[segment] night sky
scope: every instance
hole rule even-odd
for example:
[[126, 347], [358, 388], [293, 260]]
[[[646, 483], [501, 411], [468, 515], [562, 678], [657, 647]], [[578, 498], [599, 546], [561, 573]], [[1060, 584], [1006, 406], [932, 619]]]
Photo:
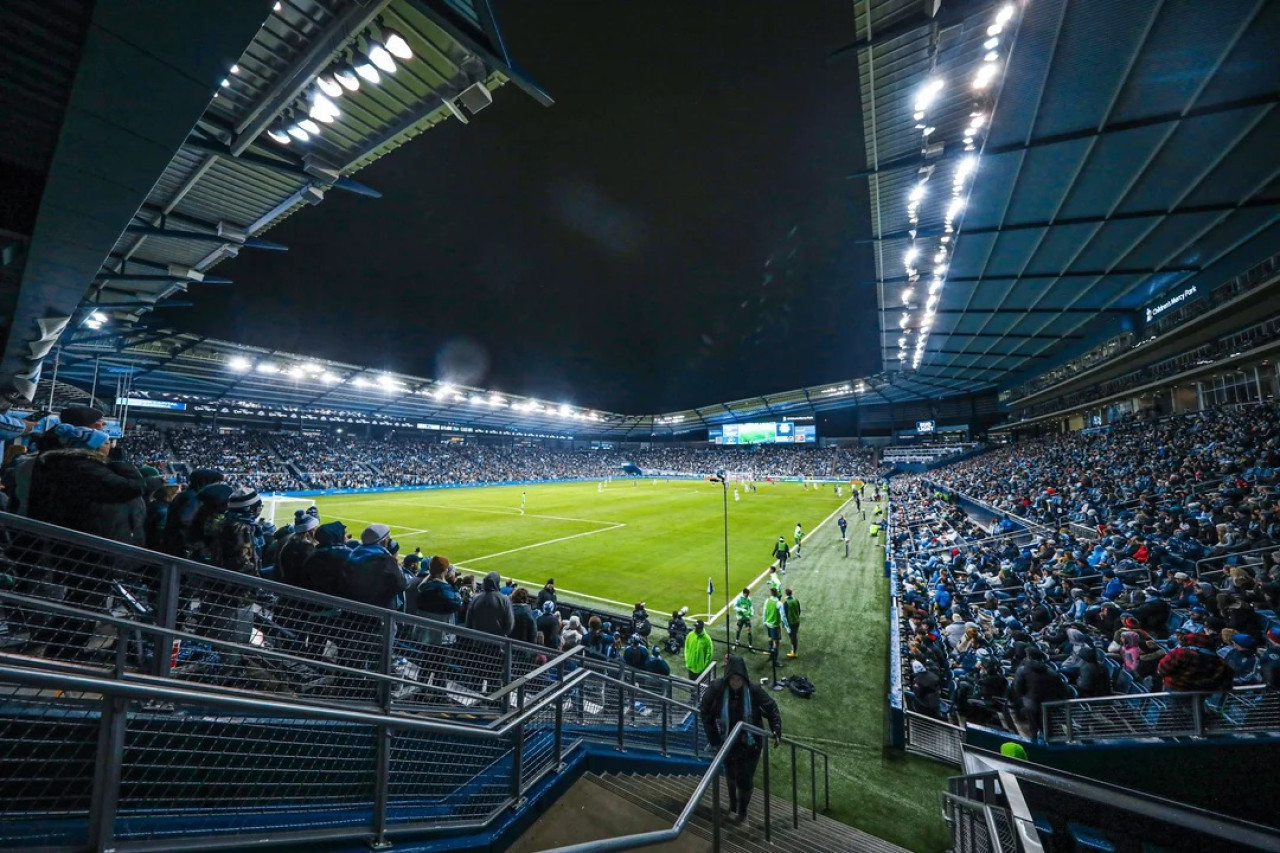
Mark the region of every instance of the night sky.
[[823, 63], [828, 51], [855, 38], [849, 0], [793, 2], [538, 2], [498, 0], [497, 13], [513, 56], [557, 101], [544, 109], [509, 83], [469, 126], [447, 121], [359, 173], [358, 179], [384, 192], [379, 201], [331, 191], [321, 205], [295, 214], [266, 236], [291, 246], [289, 253], [246, 252], [216, 269], [237, 282], [226, 288], [194, 288], [196, 307], [164, 312], [160, 323], [241, 342], [626, 413], [668, 411], [868, 374], [879, 369], [871, 251], [853, 240], [870, 232], [865, 183], [844, 179], [864, 162], [856, 62]]

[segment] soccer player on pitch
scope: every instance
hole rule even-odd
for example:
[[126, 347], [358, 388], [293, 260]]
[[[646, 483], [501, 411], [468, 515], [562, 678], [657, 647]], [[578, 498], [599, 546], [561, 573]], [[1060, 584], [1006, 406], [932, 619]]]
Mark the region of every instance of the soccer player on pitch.
[[786, 567], [790, 554], [790, 549], [785, 539], [785, 536], [780, 535], [774, 548], [772, 554], [777, 560], [781, 573], [786, 574]]
[[752, 621], [754, 614], [754, 607], [749, 588], [744, 588], [742, 592], [733, 602], [733, 606], [737, 619], [737, 630], [735, 638], [735, 647], [740, 647], [740, 637], [745, 626], [748, 636], [748, 647], [750, 651], [755, 652], [752, 627]]
[[797, 522], [794, 532], [795, 551], [795, 555], [797, 558], [801, 558], [801, 552], [803, 533], [801, 524]]
[[520, 512], [521, 516], [525, 514], [525, 509], [527, 497], [526, 492], [522, 491], [521, 495]]

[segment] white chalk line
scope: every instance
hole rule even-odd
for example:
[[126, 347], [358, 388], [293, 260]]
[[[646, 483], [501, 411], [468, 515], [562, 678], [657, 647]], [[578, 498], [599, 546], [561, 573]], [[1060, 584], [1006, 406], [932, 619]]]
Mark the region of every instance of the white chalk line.
[[530, 544], [478, 557], [470, 558], [463, 562], [459, 562], [454, 565], [463, 566], [467, 564], [486, 560], [544, 546], [618, 529], [628, 525], [622, 523], [610, 523], [611, 526]]
[[[811, 537], [834, 517], [838, 515], [853, 498], [845, 501], [830, 514], [820, 522], [806, 535], [806, 539]], [[777, 565], [776, 559], [770, 566], [749, 584], [747, 588], [753, 590], [769, 575], [769, 569]], [[706, 625], [711, 625], [724, 616], [731, 605], [727, 605], [706, 620]]]
[[618, 524], [618, 522], [541, 514], [526, 511], [522, 512], [518, 507], [514, 508], [496, 507], [491, 506], [484, 507], [462, 506], [443, 504], [430, 504], [406, 501], [384, 500], [377, 500], [370, 503], [382, 503], [423, 508], [436, 508], [450, 510], [533, 518], [604, 525]]

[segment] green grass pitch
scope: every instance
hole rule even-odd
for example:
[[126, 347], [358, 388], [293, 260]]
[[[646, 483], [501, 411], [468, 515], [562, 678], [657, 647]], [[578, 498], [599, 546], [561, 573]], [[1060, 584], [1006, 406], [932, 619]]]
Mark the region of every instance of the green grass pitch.
[[[831, 486], [806, 490], [796, 483], [765, 484], [735, 502], [729, 489], [730, 595], [759, 576], [771, 562], [772, 545], [780, 533], [790, 539], [797, 520], [807, 532], [804, 557], [792, 561], [785, 579], [803, 605], [799, 659], [788, 660], [780, 675], [803, 672], [818, 688], [809, 701], [776, 692], [787, 733], [830, 753], [832, 816], [914, 851], [942, 851], [949, 843], [939, 801], [947, 777], [956, 770], [925, 759], [885, 749], [888, 642], [888, 593], [882, 540], [867, 535], [875, 507], [867, 501], [868, 521], [845, 506], [852, 541], [847, 559], [833, 517], [849, 497], [837, 498]], [[599, 491], [595, 481], [522, 487], [484, 487], [328, 497], [316, 500], [325, 520], [342, 519], [356, 535], [369, 522], [388, 523], [406, 551], [420, 545], [426, 554], [443, 553], [478, 575], [492, 570], [523, 582], [532, 592], [552, 576], [565, 598], [627, 612], [635, 601], [645, 600], [656, 625], [664, 626], [671, 610], [687, 605], [694, 614], [707, 611], [706, 579], [715, 579], [714, 613], [724, 608], [722, 494], [719, 483], [619, 479]], [[791, 797], [788, 755], [773, 756], [774, 792]], [[765, 655], [746, 655], [754, 679], [770, 675]], [[800, 776], [798, 801], [809, 804], [808, 765]], [[719, 652], [723, 652], [724, 620], [710, 628]], [[520, 516], [520, 492], [527, 492], [526, 513]], [[764, 641], [763, 626], [757, 621], [757, 644]], [[764, 599], [756, 586], [757, 615]], [[682, 662], [672, 660], [674, 671], [683, 672]]]
[[[552, 577], [566, 596], [629, 612], [634, 603], [644, 601], [657, 619], [687, 604], [693, 615], [707, 612], [707, 579], [714, 580], [713, 613], [724, 607], [723, 496], [719, 483], [619, 478], [600, 489], [596, 482], [448, 489], [329, 497], [316, 500], [324, 520], [341, 519], [356, 536], [370, 521], [388, 523], [405, 553], [420, 545], [425, 554], [444, 554], [461, 569], [481, 576], [491, 570], [515, 579], [534, 591]], [[741, 493], [735, 502], [732, 484], [728, 496], [731, 596], [767, 569], [777, 537], [785, 534], [790, 544], [797, 521], [809, 532], [843, 503], [831, 486], [805, 489], [797, 483], [759, 484], [755, 493]], [[525, 513], [520, 512], [522, 491], [526, 493]]]

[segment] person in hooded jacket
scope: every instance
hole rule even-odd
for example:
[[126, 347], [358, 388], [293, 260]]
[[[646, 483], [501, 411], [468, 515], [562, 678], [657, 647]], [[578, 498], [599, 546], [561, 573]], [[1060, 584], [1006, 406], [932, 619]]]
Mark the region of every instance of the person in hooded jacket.
[[[726, 662], [726, 675], [712, 682], [703, 696], [700, 705], [700, 716], [710, 745], [719, 750], [737, 722], [744, 722], [763, 729], [767, 723], [776, 744], [780, 743], [782, 735], [782, 720], [776, 703], [766, 690], [751, 682], [745, 662], [741, 656], [729, 655]], [[728, 808], [740, 823], [745, 821], [753, 790], [753, 780], [763, 747], [760, 735], [753, 732], [743, 732], [734, 743], [726, 757], [724, 766], [728, 795]]]
[[1032, 740], [1038, 738], [1042, 725], [1042, 707], [1044, 703], [1067, 698], [1066, 687], [1057, 673], [1051, 671], [1048, 666], [1046, 657], [1042, 651], [1033, 649], [1028, 651], [1026, 659], [1015, 675], [1013, 686], [1020, 698]]
[[473, 597], [467, 610], [466, 627], [487, 633], [503, 637], [509, 636], [514, 628], [515, 620], [511, 599], [501, 593], [502, 578], [497, 571], [486, 574], [483, 580], [481, 592]]
[[191, 473], [187, 487], [177, 494], [170, 503], [161, 538], [161, 550], [170, 555], [187, 558], [191, 555], [190, 528], [201, 502], [199, 496], [201, 490], [216, 483], [222, 482], [224, 476], [221, 472], [211, 469], [196, 469]]
[[320, 525], [316, 532], [316, 547], [302, 565], [301, 570], [291, 582], [298, 586], [317, 592], [335, 595], [341, 595], [342, 580], [347, 571], [346, 565], [352, 552], [345, 546], [346, 528], [342, 522], [335, 521]]
[[1081, 662], [1076, 676], [1076, 688], [1080, 699], [1106, 696], [1112, 694], [1110, 673], [1105, 666], [1100, 662], [1097, 648], [1090, 644], [1079, 649], [1075, 654]]

